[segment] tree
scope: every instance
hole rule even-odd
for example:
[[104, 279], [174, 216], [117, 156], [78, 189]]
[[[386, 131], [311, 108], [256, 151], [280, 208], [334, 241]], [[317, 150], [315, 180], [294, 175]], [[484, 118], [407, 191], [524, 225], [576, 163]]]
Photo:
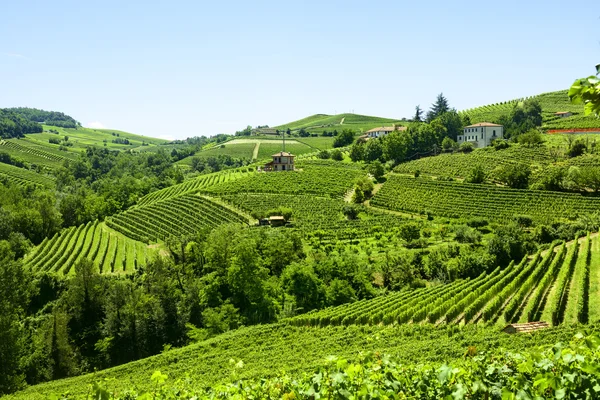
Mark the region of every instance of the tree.
[[380, 140], [375, 138], [371, 138], [373, 139], [367, 141], [364, 148], [363, 161], [370, 162], [378, 160], [383, 156], [383, 147]]
[[459, 147], [459, 151], [463, 152], [464, 153], [469, 153], [473, 151], [474, 150], [474, 146], [473, 143], [469, 142], [463, 142]]
[[353, 131], [349, 129], [344, 129], [334, 140], [333, 147], [335, 148], [347, 146], [351, 144], [354, 140], [354, 131]]
[[395, 163], [399, 163], [405, 160], [409, 154], [413, 144], [413, 140], [407, 131], [396, 131], [386, 135], [383, 139], [383, 151], [385, 160], [392, 161]]
[[349, 204], [344, 206], [343, 211], [344, 215], [348, 218], [346, 219], [352, 220], [356, 219], [360, 211], [358, 207], [351, 204]]
[[567, 155], [572, 158], [580, 156], [586, 152], [587, 148], [587, 147], [584, 141], [580, 139], [575, 141], [570, 145], [569, 151], [568, 149], [567, 154]]
[[342, 161], [344, 158], [343, 153], [338, 149], [333, 149], [330, 154], [332, 159], [336, 161]]
[[356, 301], [357, 299], [355, 291], [352, 287], [348, 281], [340, 279], [333, 279], [330, 283], [327, 289], [327, 303], [330, 305], [335, 306]]
[[372, 194], [374, 187], [372, 180], [366, 177], [362, 177], [357, 180], [356, 184], [356, 188], [361, 191], [364, 195], [365, 198], [370, 198]]
[[456, 141], [455, 141], [449, 137], [445, 137], [443, 140], [441, 145], [443, 150], [447, 152], [456, 150], [458, 149], [458, 145]]
[[420, 238], [420, 226], [415, 223], [407, 223], [400, 226], [399, 233], [400, 237], [406, 241], [406, 242], [410, 242], [416, 240]]
[[537, 129], [532, 129], [527, 132], [518, 136], [517, 140], [521, 144], [528, 147], [534, 146], [543, 143], [543, 139], [540, 133]]
[[375, 180], [378, 180], [382, 178], [384, 174], [385, 173], [384, 168], [380, 161], [376, 160], [371, 163], [367, 166], [367, 172], [371, 175], [372, 175]]
[[586, 78], [582, 78], [575, 81], [568, 92], [568, 96], [573, 104], [584, 104], [584, 111], [585, 115], [595, 114], [596, 116], [600, 116], [600, 80], [597, 75], [600, 75], [600, 63], [596, 67], [596, 76], [590, 76]]
[[321, 159], [329, 159], [331, 155], [330, 154], [327, 150], [322, 150], [317, 153], [317, 157]]
[[286, 267], [282, 274], [281, 280], [284, 291], [289, 294], [294, 296], [296, 300], [296, 305], [304, 311], [309, 311], [320, 307], [325, 299], [325, 292], [322, 281], [317, 275], [311, 266], [304, 263], [292, 263]]
[[525, 164], [519, 163], [521, 164], [509, 164], [504, 166], [500, 168], [497, 174], [497, 179], [503, 183], [511, 188], [522, 189], [526, 189], [529, 184], [529, 179], [531, 174], [531, 170], [529, 166]]
[[471, 170], [468, 177], [467, 178], [467, 182], [472, 183], [482, 183], [484, 182], [486, 178], [486, 174], [484, 170], [481, 165], [475, 165]]
[[444, 96], [442, 92], [436, 97], [436, 102], [432, 104], [430, 111], [427, 114], [427, 122], [430, 122], [435, 119], [439, 117], [450, 110], [448, 100]]
[[[441, 124], [446, 130], [445, 135], [456, 141], [458, 136], [463, 133], [463, 121], [461, 117], [456, 110], [452, 109], [446, 111], [436, 118]], [[441, 140], [442, 138], [438, 136], [438, 140]]]
[[350, 153], [349, 155], [352, 161], [355, 162], [362, 161], [364, 158], [365, 144], [361, 142], [356, 142], [350, 149]]
[[422, 122], [423, 112], [424, 111], [420, 108], [420, 104], [415, 107], [415, 114], [413, 118], [413, 122]]

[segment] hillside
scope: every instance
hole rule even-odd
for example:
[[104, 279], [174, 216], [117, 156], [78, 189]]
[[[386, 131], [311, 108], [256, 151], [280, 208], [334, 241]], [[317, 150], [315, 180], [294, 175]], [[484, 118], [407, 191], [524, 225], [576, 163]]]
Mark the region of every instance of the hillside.
[[275, 129], [297, 131], [303, 128], [309, 132], [320, 133], [324, 130], [329, 131], [347, 129], [351, 129], [358, 132], [362, 132], [379, 126], [397, 124], [404, 125], [405, 121], [394, 119], [362, 115], [356, 114], [346, 113], [335, 115], [318, 114], [275, 127]]
[[[542, 108], [543, 123], [542, 128], [545, 130], [551, 130], [596, 129], [600, 132], [600, 121], [595, 117], [591, 115], [585, 117], [582, 105], [575, 105], [570, 102], [566, 90], [561, 91], [551, 92], [532, 96], [526, 98], [538, 100]], [[468, 115], [472, 123], [487, 122], [497, 122], [501, 115], [509, 113], [512, 108], [524, 99], [516, 99], [461, 111], [462, 114]], [[571, 112], [571, 116], [564, 118], [554, 115], [558, 112]]]

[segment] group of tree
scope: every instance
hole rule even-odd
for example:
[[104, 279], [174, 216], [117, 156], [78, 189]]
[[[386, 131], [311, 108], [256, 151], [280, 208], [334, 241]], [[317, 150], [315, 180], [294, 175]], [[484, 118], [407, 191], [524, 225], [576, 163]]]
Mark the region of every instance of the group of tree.
[[26, 134], [44, 132], [41, 124], [27, 119], [21, 115], [8, 109], [0, 109], [0, 138], [6, 139], [9, 138], [22, 137]]
[[72, 117], [61, 112], [51, 111], [47, 111], [33, 108], [22, 107], [6, 109], [19, 115], [30, 121], [52, 126], [76, 129], [82, 125]]

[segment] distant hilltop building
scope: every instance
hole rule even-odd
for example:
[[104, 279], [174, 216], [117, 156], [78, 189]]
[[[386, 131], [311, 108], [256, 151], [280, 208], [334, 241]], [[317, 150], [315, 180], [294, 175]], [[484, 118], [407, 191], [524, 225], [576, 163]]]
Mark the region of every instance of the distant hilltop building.
[[387, 135], [392, 132], [397, 131], [404, 131], [408, 128], [405, 126], [395, 126], [397, 127], [391, 126], [384, 126], [380, 127], [374, 128], [365, 132], [368, 138], [376, 138]]
[[563, 112], [557, 112], [556, 111], [555, 116], [562, 118], [566, 118], [571, 116], [573, 114], [570, 112], [566, 112], [567, 111]]
[[251, 132], [252, 135], [279, 135], [279, 131], [277, 129], [273, 128], [256, 128], [255, 130], [254, 128]]
[[264, 165], [264, 171], [294, 171], [294, 155], [287, 152], [282, 151], [272, 155], [272, 161]]
[[503, 126], [496, 124], [486, 122], [482, 122], [465, 127], [463, 134], [458, 136], [458, 143], [461, 144], [465, 142], [470, 142], [477, 148], [482, 148], [491, 145], [492, 141], [498, 139], [503, 139]]

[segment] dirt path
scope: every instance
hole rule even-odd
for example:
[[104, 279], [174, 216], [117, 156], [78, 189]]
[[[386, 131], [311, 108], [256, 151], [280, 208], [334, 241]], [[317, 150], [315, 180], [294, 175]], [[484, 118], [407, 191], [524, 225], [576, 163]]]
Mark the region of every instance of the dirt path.
[[340, 125], [343, 125], [345, 118], [346, 117], [343, 117], [340, 122]]
[[252, 161], [256, 160], [258, 157], [260, 145], [260, 142], [257, 142], [255, 145], [253, 152]]

